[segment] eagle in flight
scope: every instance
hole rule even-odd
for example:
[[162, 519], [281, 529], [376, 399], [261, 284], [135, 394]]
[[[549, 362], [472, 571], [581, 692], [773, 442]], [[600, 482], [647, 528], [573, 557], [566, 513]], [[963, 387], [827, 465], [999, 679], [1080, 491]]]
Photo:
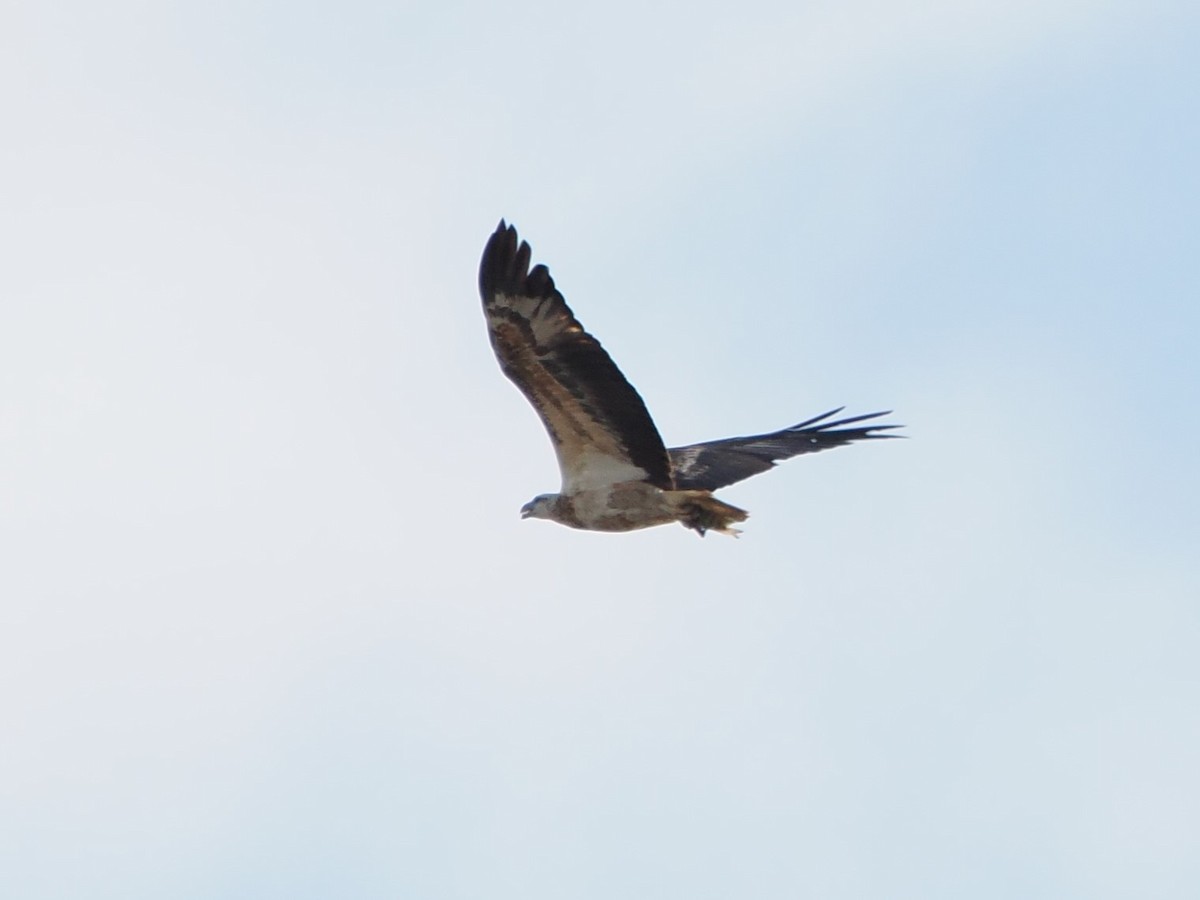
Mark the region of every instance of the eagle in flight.
[[578, 529], [619, 532], [678, 522], [703, 536], [709, 530], [735, 537], [739, 532], [731, 526], [745, 520], [749, 513], [714, 497], [712, 491], [773, 468], [777, 461], [862, 440], [896, 437], [882, 432], [901, 426], [857, 424], [889, 413], [879, 412], [832, 420], [842, 407], [776, 432], [719, 440], [667, 449], [643, 401], [596, 339], [587, 333], [569, 309], [545, 265], [530, 267], [531, 251], [528, 242], [518, 240], [516, 229], [502, 221], [485, 246], [481, 262], [479, 284], [491, 342], [503, 372], [514, 382], [537, 411], [553, 443], [562, 477], [560, 493], [538, 495], [521, 509], [522, 518], [544, 518]]

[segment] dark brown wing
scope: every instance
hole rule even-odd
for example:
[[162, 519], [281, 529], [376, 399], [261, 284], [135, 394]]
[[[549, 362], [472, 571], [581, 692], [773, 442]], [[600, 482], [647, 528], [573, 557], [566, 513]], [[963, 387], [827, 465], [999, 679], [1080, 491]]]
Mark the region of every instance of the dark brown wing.
[[840, 427], [890, 414], [880, 412], [831, 421], [824, 421], [840, 412], [839, 408], [777, 432], [755, 436], [731, 438], [669, 449], [677, 489], [714, 490], [769, 470], [778, 461], [863, 440], [900, 437], [882, 432], [903, 426], [882, 425], [847, 428]]
[[566, 494], [582, 488], [602, 487], [623, 481], [643, 480], [666, 490], [672, 487], [670, 464], [664, 444], [640, 396], [597, 341], [575, 319], [544, 265], [529, 268], [531, 253], [528, 243], [518, 242], [517, 231], [502, 220], [486, 245], [481, 262], [479, 283], [493, 348], [505, 374], [519, 387], [541, 417], [555, 448]]

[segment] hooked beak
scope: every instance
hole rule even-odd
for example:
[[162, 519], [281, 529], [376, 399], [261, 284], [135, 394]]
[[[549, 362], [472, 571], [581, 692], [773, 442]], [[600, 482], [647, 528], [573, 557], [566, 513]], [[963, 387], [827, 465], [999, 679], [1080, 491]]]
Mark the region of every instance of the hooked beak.
[[530, 517], [532, 513], [533, 505], [532, 503], [528, 503], [522, 507], [520, 511], [520, 515], [521, 519], [526, 519]]

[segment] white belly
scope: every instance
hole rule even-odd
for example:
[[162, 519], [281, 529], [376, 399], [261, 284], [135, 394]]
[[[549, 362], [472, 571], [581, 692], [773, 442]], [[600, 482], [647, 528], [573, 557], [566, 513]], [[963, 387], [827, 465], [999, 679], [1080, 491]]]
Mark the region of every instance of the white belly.
[[582, 490], [569, 495], [575, 520], [575, 527], [592, 530], [609, 531], [625, 531], [654, 526], [674, 521], [676, 517], [667, 504], [663, 491], [641, 481], [613, 485], [604, 489]]

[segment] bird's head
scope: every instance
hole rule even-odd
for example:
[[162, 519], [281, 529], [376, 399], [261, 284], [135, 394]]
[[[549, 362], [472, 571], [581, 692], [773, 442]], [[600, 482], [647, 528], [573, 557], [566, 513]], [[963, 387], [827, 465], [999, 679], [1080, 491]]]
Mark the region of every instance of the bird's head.
[[553, 519], [554, 504], [558, 495], [550, 494], [543, 494], [535, 497], [521, 508], [521, 519], [534, 518]]

